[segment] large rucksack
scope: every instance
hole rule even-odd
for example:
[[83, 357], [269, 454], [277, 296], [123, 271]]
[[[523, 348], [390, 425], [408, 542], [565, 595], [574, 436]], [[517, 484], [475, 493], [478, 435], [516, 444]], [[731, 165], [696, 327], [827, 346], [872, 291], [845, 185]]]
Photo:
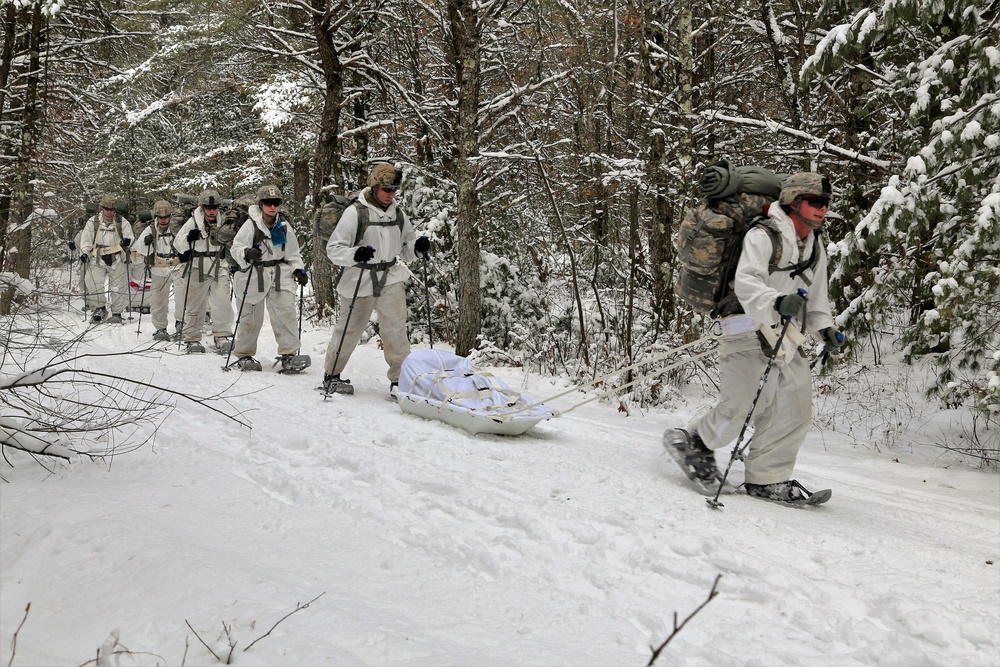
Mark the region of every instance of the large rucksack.
[[176, 236], [180, 229], [193, 214], [194, 209], [198, 207], [198, 202], [197, 197], [181, 193], [176, 193], [174, 197], [173, 209], [168, 227], [171, 233]]
[[355, 246], [359, 244], [367, 228], [372, 225], [383, 226], [398, 226], [401, 234], [404, 226], [404, 218], [402, 210], [397, 206], [395, 221], [371, 222], [367, 207], [363, 205], [358, 205], [358, 193], [354, 193], [348, 196], [338, 195], [328, 195], [328, 199], [314, 215], [313, 228], [314, 239], [318, 239], [322, 247], [325, 247], [336, 227], [344, 211], [352, 205], [357, 205], [358, 211], [358, 224], [354, 242]]
[[769, 272], [789, 270], [796, 274], [814, 266], [818, 260], [818, 243], [814, 244], [812, 256], [800, 265], [778, 269], [782, 248], [780, 230], [766, 214], [768, 206], [779, 196], [782, 181], [775, 173], [756, 167], [731, 167], [724, 161], [709, 168], [701, 175], [699, 186], [703, 199], [694, 209], [687, 212], [680, 226], [678, 237], [679, 270], [675, 279], [675, 294], [694, 310], [708, 313], [714, 318], [743, 313], [732, 287], [742, 248], [743, 238], [752, 227], [761, 226], [771, 236], [773, 249], [769, 264]]

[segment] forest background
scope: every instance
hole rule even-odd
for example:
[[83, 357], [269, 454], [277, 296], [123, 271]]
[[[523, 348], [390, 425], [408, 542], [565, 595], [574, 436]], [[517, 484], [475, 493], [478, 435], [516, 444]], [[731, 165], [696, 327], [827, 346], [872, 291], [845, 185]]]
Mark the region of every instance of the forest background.
[[[656, 354], [706, 333], [708, 322], [674, 297], [675, 238], [683, 214], [697, 203], [697, 174], [720, 159], [781, 171], [820, 170], [836, 187], [827, 233], [839, 323], [849, 337], [847, 363], [877, 363], [882, 338], [897, 339], [906, 360], [928, 359], [938, 370], [926, 391], [944, 406], [966, 408], [995, 433], [983, 461], [997, 462], [996, 424], [1000, 406], [1000, 1], [910, 0], [622, 2], [425, 0], [374, 3], [252, 0], [0, 0], [0, 260], [3, 272], [34, 280], [48, 267], [76, 261], [65, 245], [82, 225], [85, 205], [106, 192], [117, 194], [134, 213], [160, 199], [213, 187], [234, 198], [276, 181], [307, 252], [316, 300], [309, 316], [328, 319], [337, 305], [328, 264], [313, 243], [310, 220], [324, 197], [361, 188], [372, 159], [387, 158], [404, 165], [402, 204], [434, 247], [426, 272], [432, 324], [413, 323], [413, 339], [446, 339], [458, 351], [582, 380], [624, 369], [616, 380], [628, 405], [658, 405], [690, 369], [658, 376]], [[3, 290], [0, 313], [17, 312], [13, 288]], [[420, 312], [425, 295], [413, 289], [414, 312]]]

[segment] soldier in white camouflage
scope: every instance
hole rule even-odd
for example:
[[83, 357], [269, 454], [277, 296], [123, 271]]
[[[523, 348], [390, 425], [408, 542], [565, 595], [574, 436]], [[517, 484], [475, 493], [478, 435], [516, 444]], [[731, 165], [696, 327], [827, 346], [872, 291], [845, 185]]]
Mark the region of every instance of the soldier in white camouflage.
[[205, 313], [210, 311], [213, 337], [217, 349], [227, 350], [232, 340], [234, 316], [231, 294], [229, 263], [226, 247], [218, 242], [213, 230], [221, 222], [219, 212], [223, 199], [216, 190], [208, 189], [199, 194], [199, 205], [185, 224], [178, 231], [173, 244], [180, 256], [182, 262], [187, 264], [184, 281], [187, 288], [182, 340], [186, 343], [188, 353], [204, 353], [205, 349], [201, 342]]
[[[666, 431], [663, 443], [692, 480], [713, 493], [721, 480], [713, 451], [730, 445], [742, 431], [756, 397], [757, 402], [752, 415], [753, 435], [745, 462], [745, 489], [750, 496], [792, 504], [826, 501], [829, 491], [814, 495], [792, 477], [797, 454], [811, 426], [811, 377], [809, 363], [799, 349], [805, 330], [813, 333], [831, 349], [838, 349], [845, 340], [835, 325], [828, 296], [827, 257], [818, 233], [825, 220], [832, 191], [828, 180], [815, 172], [799, 172], [785, 179], [776, 204], [769, 205], [766, 224], [755, 225], [745, 234], [733, 284], [740, 309], [715, 321], [722, 332], [719, 349], [721, 384], [719, 401], [712, 409], [693, 420], [687, 428]], [[765, 383], [761, 379], [773, 354], [773, 362]], [[781, 243], [780, 254], [775, 252], [775, 243]], [[780, 256], [776, 266], [772, 265], [776, 253]], [[780, 335], [786, 321], [785, 336]]]
[[154, 203], [152, 211], [154, 222], [139, 235], [136, 247], [144, 256], [150, 277], [150, 306], [152, 319], [155, 330], [153, 339], [163, 341], [170, 341], [171, 337], [167, 330], [169, 319], [169, 299], [172, 289], [174, 296], [174, 310], [176, 319], [180, 319], [184, 300], [184, 277], [179, 255], [173, 244], [174, 236], [169, 227], [173, 207], [168, 201], [160, 200]]
[[118, 202], [116, 196], [105, 194], [100, 201], [99, 209], [94, 216], [87, 221], [82, 232], [79, 247], [82, 253], [80, 258], [85, 268], [85, 289], [87, 306], [92, 310], [92, 322], [97, 323], [104, 321], [114, 324], [122, 324], [122, 314], [128, 305], [129, 299], [125, 257], [131, 242], [132, 224], [118, 212]]

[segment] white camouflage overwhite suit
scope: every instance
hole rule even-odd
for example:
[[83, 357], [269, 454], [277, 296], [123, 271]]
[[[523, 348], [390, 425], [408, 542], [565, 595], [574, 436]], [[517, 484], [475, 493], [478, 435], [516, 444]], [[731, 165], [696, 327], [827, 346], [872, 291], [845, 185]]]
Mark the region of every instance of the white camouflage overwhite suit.
[[[84, 265], [84, 273], [86, 304], [92, 311], [110, 304], [111, 314], [121, 315], [128, 305], [129, 299], [125, 259], [127, 251], [123, 248], [122, 238], [130, 238], [132, 227], [131, 222], [117, 214], [110, 221], [103, 217], [103, 210], [98, 210], [95, 216], [89, 219], [82, 230], [79, 248], [83, 254], [88, 255], [88, 260]], [[109, 295], [105, 291], [105, 280], [107, 280]]]
[[[298, 354], [300, 347], [295, 306], [295, 299], [299, 286], [292, 274], [297, 270], [305, 270], [295, 231], [280, 214], [277, 223], [285, 227], [286, 244], [273, 245], [271, 230], [264, 221], [259, 205], [251, 205], [248, 210], [249, 216], [232, 240], [231, 253], [241, 270], [234, 275], [234, 294], [238, 303], [242, 303], [233, 351], [236, 358], [251, 357], [255, 354], [266, 307], [280, 355]], [[260, 241], [261, 261], [252, 265], [245, 259], [245, 251], [254, 245], [255, 230]]]
[[[213, 337], [217, 339], [231, 336], [234, 317], [231, 293], [229, 264], [223, 247], [212, 242], [206, 223], [204, 209], [199, 205], [178, 231], [172, 244], [178, 253], [192, 252], [184, 268], [185, 299], [186, 303], [182, 341], [200, 343], [206, 310], [211, 314]], [[201, 238], [192, 244], [187, 239], [189, 232], [197, 228], [201, 233]]]
[[[393, 200], [385, 210], [370, 201], [374, 197], [370, 187], [361, 191], [356, 205], [349, 206], [343, 213], [326, 246], [327, 256], [333, 264], [344, 267], [337, 288], [343, 306], [326, 353], [325, 374], [339, 375], [346, 366], [366, 327], [374, 310], [377, 314], [384, 355], [389, 367], [387, 375], [390, 382], [398, 382], [402, 362], [410, 352], [406, 323], [405, 283], [412, 275], [406, 265], [397, 262], [383, 271], [376, 271], [377, 280], [382, 282], [380, 294], [376, 297], [371, 269], [358, 264], [353, 258], [358, 247], [369, 246], [375, 249], [375, 255], [367, 264], [371, 266], [399, 259], [406, 263], [416, 259], [414, 244], [416, 237], [412, 223], [404, 211], [402, 231], [395, 223], [398, 205]], [[354, 244], [358, 228], [358, 206], [366, 207], [370, 221], [359, 243]], [[378, 222], [393, 223], [382, 226]], [[357, 298], [352, 301], [356, 289]]]
[[[807, 291], [805, 322], [807, 329], [815, 333], [834, 325], [828, 294], [827, 261], [825, 250], [819, 246], [817, 264], [794, 279], [789, 271], [768, 272], [772, 253], [772, 236], [759, 225], [746, 233], [734, 281], [734, 291], [746, 314], [719, 319], [722, 330], [719, 349], [721, 378], [720, 400], [709, 412], [694, 420], [688, 427], [698, 433], [708, 448], [713, 450], [728, 446], [738, 436], [760, 384], [768, 360], [756, 331], [770, 328], [776, 337], [781, 328], [780, 317], [775, 308], [776, 300], [801, 288]], [[764, 485], [790, 480], [798, 451], [811, 425], [811, 376], [808, 362], [799, 352], [793, 336], [787, 335], [764, 386], [753, 416], [754, 433], [746, 460], [746, 482]], [[776, 202], [767, 213], [780, 231], [782, 247], [779, 269], [801, 263], [812, 257], [813, 245], [821, 241], [812, 230], [800, 244], [793, 222]], [[801, 316], [791, 321], [789, 328], [801, 326]]]
[[[135, 247], [144, 255], [149, 271], [151, 287], [150, 292], [150, 310], [154, 327], [158, 330], [167, 328], [169, 316], [169, 296], [173, 287], [175, 321], [181, 320], [184, 301], [184, 266], [179, 262], [177, 250], [173, 245], [174, 237], [167, 227], [162, 232], [155, 222], [138, 235]], [[151, 244], [146, 244], [146, 239], [152, 239]]]

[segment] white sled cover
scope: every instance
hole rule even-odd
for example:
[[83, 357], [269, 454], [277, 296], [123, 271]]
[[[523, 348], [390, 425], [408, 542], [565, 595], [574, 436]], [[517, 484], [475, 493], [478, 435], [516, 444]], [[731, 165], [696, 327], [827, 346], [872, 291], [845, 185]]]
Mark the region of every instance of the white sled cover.
[[466, 430], [473, 434], [482, 432], [514, 435], [523, 433], [539, 422], [556, 416], [552, 410], [507, 385], [501, 380], [489, 374], [477, 372], [467, 359], [445, 351], [433, 350], [412, 351], [403, 362], [397, 392], [397, 400], [403, 412], [431, 419], [437, 419]]

